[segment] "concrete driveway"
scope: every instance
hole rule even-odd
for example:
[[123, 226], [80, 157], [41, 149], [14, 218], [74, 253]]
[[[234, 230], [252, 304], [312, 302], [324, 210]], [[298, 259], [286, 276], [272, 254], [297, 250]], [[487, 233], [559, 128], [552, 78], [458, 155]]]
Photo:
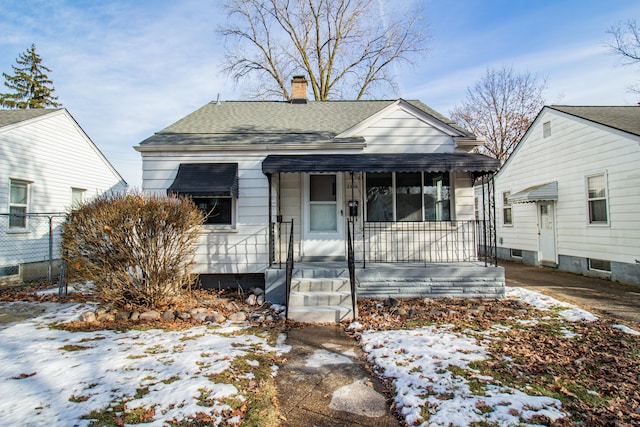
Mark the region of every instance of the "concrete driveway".
[[640, 286], [630, 285], [559, 271], [555, 269], [546, 267], [539, 267], [504, 261], [498, 263], [505, 268], [506, 286], [518, 286], [536, 290], [560, 300], [572, 303], [593, 313], [611, 317], [629, 324], [629, 326], [636, 328], [640, 327]]

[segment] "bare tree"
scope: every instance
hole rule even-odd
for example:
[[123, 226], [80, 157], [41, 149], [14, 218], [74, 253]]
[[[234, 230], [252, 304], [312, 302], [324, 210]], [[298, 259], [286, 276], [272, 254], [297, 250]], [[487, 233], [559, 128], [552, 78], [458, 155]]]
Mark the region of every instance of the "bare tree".
[[511, 67], [503, 67], [497, 70], [489, 68], [481, 79], [472, 87], [467, 88], [465, 101], [450, 112], [452, 118], [475, 134], [485, 138], [485, 143], [478, 151], [497, 159], [504, 163], [539, 112], [545, 103], [543, 93], [547, 87], [546, 79], [542, 79], [528, 72], [516, 74]]
[[331, 98], [360, 98], [374, 94], [374, 90], [385, 89], [398, 90], [393, 77], [392, 66], [401, 62], [411, 63], [426, 52], [426, 29], [418, 10], [401, 17], [396, 11], [383, 10], [383, 3], [376, 0], [226, 0], [224, 4], [228, 19], [226, 24], [218, 30], [225, 40], [232, 42], [225, 59], [224, 70], [237, 81], [247, 79], [256, 86], [253, 95], [257, 98], [291, 97], [288, 87], [289, 79], [295, 74], [307, 74], [315, 100], [327, 100]]
[[[620, 23], [610, 28], [607, 32], [613, 39], [607, 44], [612, 51], [621, 57], [623, 64], [628, 65], [637, 64], [640, 60], [640, 29], [635, 20], [629, 20], [624, 23]], [[640, 93], [640, 86], [630, 87], [631, 92]]]

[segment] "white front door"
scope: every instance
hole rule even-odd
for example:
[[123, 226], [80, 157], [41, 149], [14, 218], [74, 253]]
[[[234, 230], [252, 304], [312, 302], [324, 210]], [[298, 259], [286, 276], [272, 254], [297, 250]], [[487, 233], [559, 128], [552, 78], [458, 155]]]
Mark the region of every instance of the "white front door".
[[557, 264], [556, 241], [555, 208], [555, 202], [545, 201], [537, 203], [538, 211], [539, 243], [539, 262], [547, 264]]
[[345, 254], [345, 241], [343, 216], [342, 179], [342, 174], [304, 174], [303, 230], [303, 257], [308, 258], [343, 258]]

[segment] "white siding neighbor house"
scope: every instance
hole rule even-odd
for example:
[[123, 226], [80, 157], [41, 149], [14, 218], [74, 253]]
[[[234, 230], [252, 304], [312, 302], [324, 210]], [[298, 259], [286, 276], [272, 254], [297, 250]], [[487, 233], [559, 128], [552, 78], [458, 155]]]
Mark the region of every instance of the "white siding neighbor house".
[[589, 106], [546, 106], [541, 111], [510, 157], [495, 176], [498, 257], [532, 264], [556, 267], [561, 270], [640, 285], [640, 106], [607, 107]]
[[[4, 212], [0, 216], [0, 280], [18, 279], [33, 280], [47, 276], [49, 256], [59, 260], [59, 237], [58, 228], [63, 219], [62, 215], [76, 203], [108, 191], [123, 191], [127, 184], [82, 129], [66, 109], [52, 109], [0, 110], [0, 204]], [[50, 226], [53, 231], [52, 240], [49, 239]]]
[[[135, 146], [143, 161], [143, 188], [146, 192], [187, 194], [208, 214], [196, 259], [202, 283], [217, 287], [221, 282], [253, 280], [265, 284], [268, 300], [303, 305], [324, 299], [324, 306], [341, 306], [356, 298], [343, 278], [312, 284], [288, 277], [285, 266], [289, 264], [291, 276], [351, 276], [351, 285], [358, 284], [358, 296], [425, 295], [503, 295], [504, 275], [502, 268], [478, 260], [474, 213], [473, 180], [498, 169], [496, 160], [470, 152], [482, 141], [418, 101], [306, 101], [307, 81], [299, 75], [292, 80], [294, 101], [211, 102]], [[383, 274], [381, 263], [388, 267], [404, 263], [405, 275]], [[327, 288], [331, 295], [311, 296], [305, 292]], [[341, 320], [346, 313], [336, 309], [335, 320]]]

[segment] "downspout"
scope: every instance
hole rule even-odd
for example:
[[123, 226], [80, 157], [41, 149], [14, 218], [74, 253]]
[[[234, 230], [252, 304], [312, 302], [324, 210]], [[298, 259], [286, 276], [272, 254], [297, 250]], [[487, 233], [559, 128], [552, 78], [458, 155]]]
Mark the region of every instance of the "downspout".
[[272, 175], [267, 173], [268, 185], [268, 228], [269, 232], [268, 236], [269, 252], [269, 268], [271, 268], [275, 259], [274, 225], [272, 219], [272, 205], [271, 207], [272, 199]]

